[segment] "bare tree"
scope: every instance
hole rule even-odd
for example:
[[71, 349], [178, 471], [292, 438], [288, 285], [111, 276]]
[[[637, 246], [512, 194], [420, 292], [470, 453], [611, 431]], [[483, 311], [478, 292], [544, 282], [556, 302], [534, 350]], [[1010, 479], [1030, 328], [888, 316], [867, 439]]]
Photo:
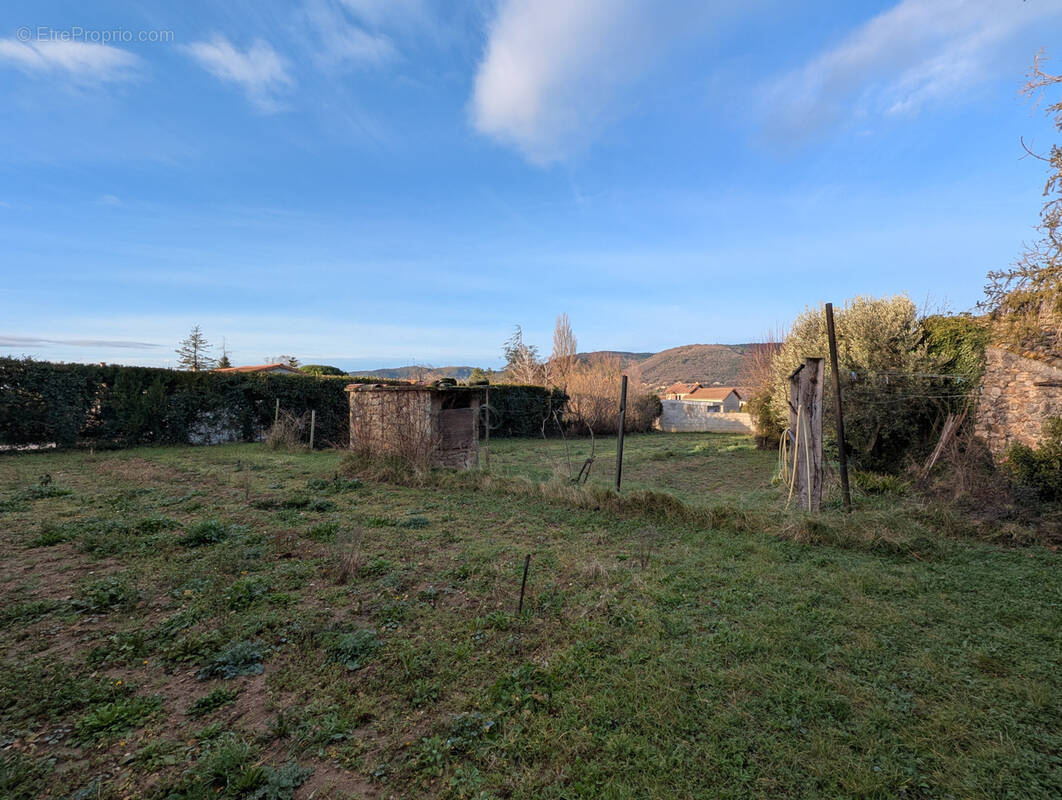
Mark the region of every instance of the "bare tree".
[[[1057, 318], [1062, 312], [1062, 145], [1054, 144], [1046, 154], [1036, 153], [1022, 142], [1026, 152], [1050, 165], [1050, 170], [1042, 195], [1047, 198], [1041, 212], [1038, 228], [1042, 235], [1040, 240], [1028, 247], [1012, 268], [989, 272], [985, 304], [1008, 331], [1013, 340], [1024, 341], [1039, 328], [1044, 317]], [[1040, 95], [1062, 83], [1062, 75], [1053, 75], [1042, 70], [1043, 57], [1041, 52], [1036, 58], [1023, 92], [1028, 98]], [[1046, 109], [1058, 131], [1062, 133], [1062, 100], [1051, 104]]]
[[575, 363], [575, 359], [577, 352], [577, 341], [572, 329], [569, 317], [565, 312], [557, 317], [553, 337], [553, 350], [548, 364], [549, 368], [549, 376], [554, 384], [563, 389], [566, 387]]
[[207, 342], [200, 329], [200, 325], [194, 325], [188, 337], [181, 342], [175, 352], [179, 356], [178, 363], [180, 367], [194, 372], [210, 370], [215, 367], [217, 361], [208, 354], [213, 347]]
[[518, 324], [513, 333], [503, 346], [503, 350], [506, 360], [506, 371], [510, 380], [519, 384], [540, 385], [543, 380], [543, 369], [539, 359], [537, 348], [532, 345], [527, 345], [523, 340], [522, 329]]
[[266, 358], [267, 363], [274, 364], [282, 364], [291, 368], [292, 369], [298, 369], [300, 365], [300, 362], [298, 358], [290, 355], [279, 355]]

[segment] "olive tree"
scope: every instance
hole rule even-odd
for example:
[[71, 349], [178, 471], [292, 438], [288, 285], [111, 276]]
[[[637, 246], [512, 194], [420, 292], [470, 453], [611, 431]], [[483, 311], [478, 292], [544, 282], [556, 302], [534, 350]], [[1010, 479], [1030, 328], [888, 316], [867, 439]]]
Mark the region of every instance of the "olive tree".
[[[857, 466], [879, 470], [896, 470], [903, 466], [905, 457], [923, 449], [938, 418], [949, 409], [952, 397], [960, 392], [954, 388], [955, 381], [937, 377], [942, 365], [932, 352], [917, 308], [909, 298], [903, 295], [884, 298], [854, 297], [835, 313], [838, 342], [838, 358], [844, 396], [843, 412], [849, 449]], [[798, 317], [772, 363], [772, 387], [768, 403], [772, 421], [784, 430], [789, 420], [789, 376], [806, 357], [825, 357], [828, 388], [833, 388], [828, 359], [828, 343], [824, 307], [806, 310]], [[833, 406], [827, 399], [824, 403], [825, 435], [829, 441], [833, 430]]]

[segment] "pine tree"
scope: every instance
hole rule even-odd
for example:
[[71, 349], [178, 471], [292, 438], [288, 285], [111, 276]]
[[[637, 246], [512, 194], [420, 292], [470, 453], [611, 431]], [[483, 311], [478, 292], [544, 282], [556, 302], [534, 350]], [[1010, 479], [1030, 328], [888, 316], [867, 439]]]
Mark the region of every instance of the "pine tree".
[[225, 339], [223, 338], [222, 352], [216, 366], [220, 369], [227, 369], [232, 367], [232, 365], [228, 355]]
[[211, 347], [202, 334], [199, 326], [195, 325], [187, 338], [182, 341], [175, 352], [179, 356], [178, 363], [179, 367], [195, 372], [210, 370], [216, 366], [216, 360], [209, 355]]

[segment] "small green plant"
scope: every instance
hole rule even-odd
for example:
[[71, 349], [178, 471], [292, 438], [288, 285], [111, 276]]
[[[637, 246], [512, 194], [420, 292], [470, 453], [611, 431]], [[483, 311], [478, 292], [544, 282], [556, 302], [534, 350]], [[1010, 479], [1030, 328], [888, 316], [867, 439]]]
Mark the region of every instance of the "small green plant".
[[137, 522], [134, 527], [135, 531], [140, 534], [152, 534], [174, 529], [180, 527], [180, 523], [171, 518], [159, 515], [154, 515], [142, 519]]
[[201, 717], [209, 714], [224, 706], [235, 702], [239, 694], [238, 690], [219, 687], [192, 703], [186, 711], [186, 715], [195, 718]]
[[142, 697], [134, 696], [116, 700], [97, 707], [79, 719], [75, 724], [75, 739], [83, 743], [118, 737], [141, 725], [144, 721], [161, 708], [162, 702], [160, 697]]
[[229, 528], [216, 520], [207, 520], [198, 523], [189, 528], [179, 540], [182, 545], [193, 548], [215, 544], [225, 540], [230, 534]]
[[325, 649], [330, 662], [342, 664], [348, 670], [357, 670], [363, 667], [369, 658], [378, 650], [381, 645], [374, 631], [367, 629], [360, 629], [350, 633], [340, 634], [327, 644]]
[[1062, 418], [1055, 417], [1048, 420], [1044, 425], [1044, 437], [1039, 447], [1035, 448], [1019, 443], [1012, 446], [1007, 452], [1004, 465], [1018, 485], [1034, 489], [1040, 499], [1047, 502], [1062, 500]]
[[139, 593], [131, 578], [124, 576], [109, 576], [81, 585], [72, 604], [78, 610], [95, 613], [104, 613], [115, 610], [126, 610], [134, 608], [139, 599]]
[[232, 584], [225, 592], [222, 599], [226, 608], [233, 611], [241, 611], [251, 607], [261, 600], [269, 592], [270, 586], [261, 579], [248, 577], [239, 579]]
[[89, 653], [87, 659], [89, 664], [95, 667], [116, 664], [125, 664], [144, 657], [148, 655], [151, 649], [146, 632], [141, 629], [112, 634], [106, 638], [105, 642], [92, 648]]
[[38, 535], [28, 543], [30, 547], [48, 547], [57, 545], [66, 542], [69, 538], [65, 530], [61, 528], [50, 525], [44, 525]]
[[895, 475], [857, 470], [853, 474], [853, 480], [856, 486], [867, 494], [890, 496], [901, 496], [905, 494], [908, 488], [908, 483]]
[[262, 647], [258, 644], [246, 641], [240, 641], [229, 644], [221, 650], [201, 669], [197, 673], [197, 678], [202, 681], [211, 678], [229, 679], [242, 675], [258, 675], [264, 672]]
[[16, 750], [0, 752], [0, 796], [8, 800], [36, 800], [49, 794], [49, 780], [53, 767], [50, 761], [43, 759], [34, 759]]

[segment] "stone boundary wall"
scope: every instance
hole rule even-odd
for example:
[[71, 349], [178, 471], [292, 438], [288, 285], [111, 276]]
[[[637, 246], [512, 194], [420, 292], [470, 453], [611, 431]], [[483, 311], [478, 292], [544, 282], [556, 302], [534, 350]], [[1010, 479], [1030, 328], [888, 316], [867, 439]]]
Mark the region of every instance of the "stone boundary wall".
[[662, 412], [658, 422], [659, 428], [665, 432], [709, 432], [754, 434], [754, 426], [750, 415], [746, 413], [709, 411], [705, 403], [695, 401], [691, 402], [679, 400], [661, 400]]
[[1040, 441], [1044, 422], [1050, 417], [1062, 417], [1062, 368], [1052, 366], [1036, 359], [1027, 358], [1001, 348], [987, 347], [985, 355], [985, 371], [982, 379], [980, 397], [974, 425], [975, 433], [983, 439], [994, 454], [1000, 455], [1011, 445], [1019, 442], [1035, 447]]

